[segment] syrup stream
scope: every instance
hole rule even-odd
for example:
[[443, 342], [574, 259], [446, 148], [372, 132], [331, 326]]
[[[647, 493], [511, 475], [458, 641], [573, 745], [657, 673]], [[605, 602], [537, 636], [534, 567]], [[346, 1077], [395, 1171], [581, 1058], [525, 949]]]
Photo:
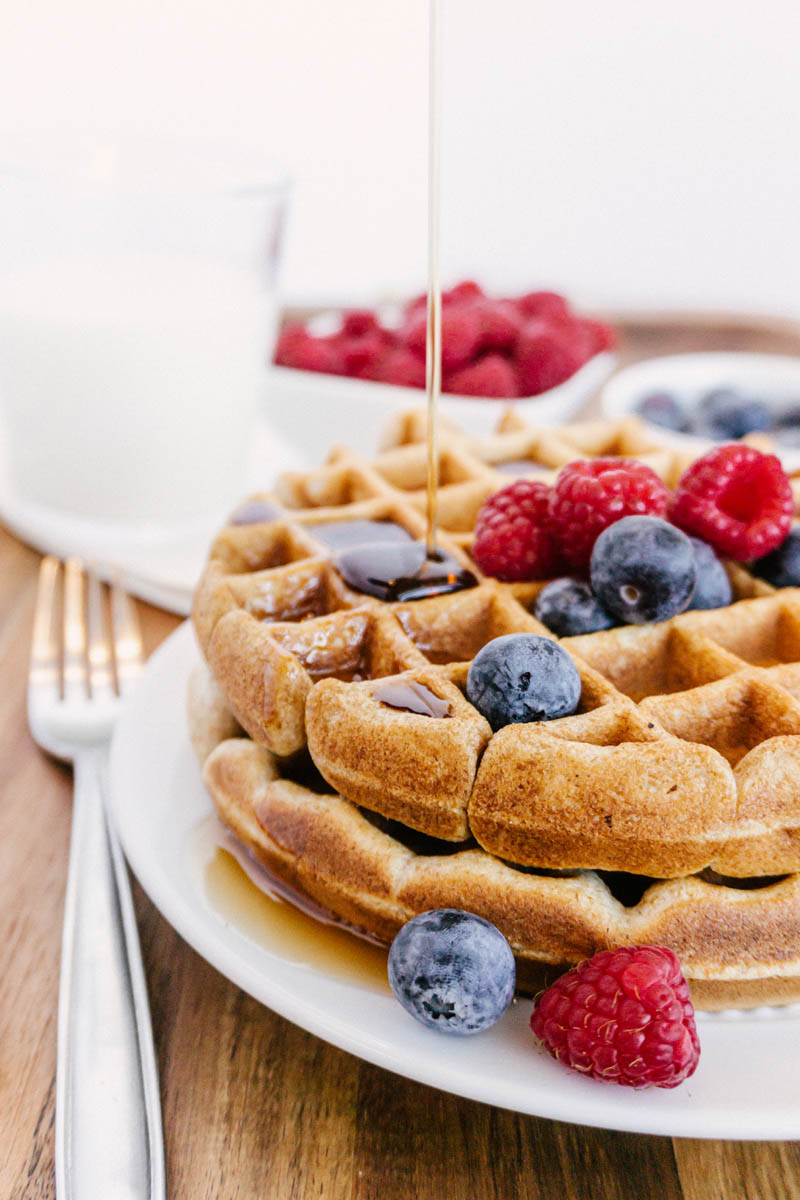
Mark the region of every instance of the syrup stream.
[[429, 0], [429, 99], [428, 128], [429, 140], [428, 187], [428, 281], [426, 349], [427, 431], [427, 557], [434, 560], [438, 558], [437, 544], [439, 455], [438, 440], [438, 403], [441, 390], [441, 291], [439, 267], [441, 102], [440, 91], [441, 44], [440, 0]]

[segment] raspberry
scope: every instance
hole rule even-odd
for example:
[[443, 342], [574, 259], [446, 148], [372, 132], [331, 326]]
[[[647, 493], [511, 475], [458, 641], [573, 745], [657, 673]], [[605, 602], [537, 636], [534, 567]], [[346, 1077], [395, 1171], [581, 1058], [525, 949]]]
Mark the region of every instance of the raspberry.
[[591, 341], [593, 348], [591, 353], [595, 354], [612, 349], [616, 346], [617, 337], [613, 328], [601, 321], [584, 318], [581, 322]]
[[537, 395], [562, 383], [576, 373], [588, 357], [587, 346], [560, 327], [555, 327], [542, 320], [534, 320], [527, 323], [520, 332], [516, 348], [516, 356], [523, 395]]
[[420, 311], [427, 311], [427, 305], [428, 299], [427, 292], [417, 294], [404, 305], [403, 311], [405, 318]]
[[348, 336], [343, 329], [337, 340], [344, 357], [345, 370], [348, 375], [371, 377], [373, 369], [391, 347], [393, 343], [393, 337], [385, 331], [376, 326], [357, 336]]
[[549, 490], [544, 483], [519, 480], [502, 489], [488, 498], [480, 510], [476, 523], [472, 554], [480, 569], [487, 575], [507, 581], [550, 578], [559, 573], [561, 566], [558, 547], [548, 525], [548, 508]]
[[577, 461], [562, 468], [557, 477], [551, 493], [549, 512], [551, 525], [563, 548], [565, 558], [572, 569], [583, 573], [587, 572], [592, 549], [597, 538], [608, 526], [626, 516], [639, 515], [666, 516], [669, 500], [669, 491], [651, 468], [635, 460], [620, 458], [599, 458], [591, 461]]
[[421, 388], [425, 387], [425, 362], [403, 345], [390, 350], [372, 366], [368, 377], [374, 380], [397, 385]]
[[637, 1088], [654, 1086], [672, 1089], [694, 1073], [698, 1063], [700, 1047], [689, 990], [676, 955], [668, 948], [653, 946], [626, 946], [618, 949], [602, 951], [569, 971], [535, 999], [531, 1029], [558, 1061], [591, 1077]]
[[292, 323], [284, 326], [279, 334], [274, 354], [274, 362], [279, 365], [294, 367], [297, 357], [302, 355], [310, 336], [303, 325]]
[[503, 300], [486, 300], [478, 303], [481, 323], [481, 349], [486, 350], [512, 351], [516, 343], [524, 321], [511, 301]]
[[561, 320], [568, 320], [571, 316], [568, 303], [564, 297], [557, 293], [550, 291], [534, 291], [519, 297], [516, 301], [517, 308], [526, 317], [530, 317]]
[[[442, 311], [441, 331], [442, 337], [442, 370], [454, 370], [469, 363], [476, 355], [480, 348], [482, 337], [482, 328], [479, 308], [474, 303], [450, 306]], [[426, 350], [427, 312], [419, 309], [407, 318], [401, 332], [401, 337], [409, 348], [424, 357]]]
[[359, 338], [370, 332], [381, 330], [378, 320], [373, 310], [363, 309], [355, 309], [345, 313], [342, 326], [342, 332], [349, 337]]
[[502, 354], [491, 353], [447, 376], [443, 390], [447, 393], [495, 398], [516, 398], [519, 394], [519, 386], [517, 376], [513, 366]]
[[477, 282], [470, 280], [465, 280], [442, 293], [442, 304], [445, 306], [455, 303], [459, 303], [466, 300], [473, 300], [484, 297], [484, 293], [481, 287]]
[[343, 350], [337, 338], [318, 338], [311, 335], [302, 326], [290, 325], [283, 330], [278, 340], [274, 358], [277, 364], [294, 368], [332, 374], [344, 374], [346, 369]]
[[727, 444], [710, 451], [690, 466], [679, 479], [669, 517], [676, 525], [708, 542], [724, 555], [741, 562], [761, 557], [778, 547], [789, 533], [794, 508], [790, 484], [778, 458], [742, 444]]

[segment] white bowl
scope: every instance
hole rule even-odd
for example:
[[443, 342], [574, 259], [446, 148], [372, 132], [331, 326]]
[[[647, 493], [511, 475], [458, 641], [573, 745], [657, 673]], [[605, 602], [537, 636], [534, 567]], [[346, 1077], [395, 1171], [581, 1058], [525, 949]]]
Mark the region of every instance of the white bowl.
[[[635, 413], [639, 402], [649, 393], [664, 391], [671, 393], [691, 412], [704, 395], [714, 388], [727, 387], [755, 396], [777, 412], [788, 403], [800, 403], [800, 357], [741, 352], [706, 352], [659, 357], [637, 363], [620, 371], [607, 381], [599, 396], [604, 417], [616, 419]], [[673, 447], [701, 454], [717, 443], [692, 434], [672, 431], [648, 421], [647, 426], [654, 439]], [[775, 440], [775, 452], [787, 470], [800, 470], [800, 450], [794, 447], [783, 447]]]
[[[377, 452], [382, 432], [392, 414], [424, 406], [427, 401], [424, 390], [282, 367], [273, 366], [270, 372], [265, 414], [271, 426], [291, 444], [311, 466], [321, 462], [333, 444], [344, 443], [369, 458]], [[553, 425], [563, 423], [575, 415], [613, 370], [617, 356], [608, 351], [596, 355], [564, 383], [535, 397], [507, 400], [442, 394], [440, 411], [468, 432], [477, 435], [492, 433], [505, 410], [512, 404], [525, 419], [536, 425]]]

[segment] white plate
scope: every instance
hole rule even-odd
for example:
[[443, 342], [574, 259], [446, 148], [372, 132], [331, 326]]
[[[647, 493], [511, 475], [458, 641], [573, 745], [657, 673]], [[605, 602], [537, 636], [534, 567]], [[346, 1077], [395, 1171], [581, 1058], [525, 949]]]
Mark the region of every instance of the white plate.
[[217, 907], [206, 890], [202, 861], [198, 860], [198, 832], [212, 810], [186, 733], [184, 705], [188, 675], [199, 655], [188, 623], [176, 631], [151, 658], [118, 725], [112, 747], [110, 777], [113, 812], [126, 855], [152, 901], [183, 938], [222, 973], [254, 997], [298, 1025], [348, 1051], [399, 1074], [462, 1096], [530, 1114], [588, 1125], [662, 1135], [746, 1139], [797, 1139], [800, 1135], [800, 1019], [795, 1008], [700, 1017], [701, 1061], [695, 1076], [675, 1090], [641, 1092], [591, 1081], [558, 1065], [534, 1043], [529, 1029], [530, 1001], [519, 1000], [493, 1029], [473, 1038], [446, 1037], [427, 1030], [406, 1015], [389, 993], [364, 980], [343, 978], [303, 960], [308, 954], [277, 939], [272, 946], [268, 928], [256, 939]]
[[[313, 462], [322, 461], [333, 440], [349, 445], [360, 454], [372, 456], [392, 414], [425, 406], [425, 393], [418, 389], [274, 366], [271, 374], [268, 404], [269, 419], [275, 429], [297, 448], [304, 448]], [[538, 396], [513, 401], [443, 394], [440, 401], [442, 413], [472, 435], [484, 435], [493, 432], [504, 411], [511, 405], [528, 421], [536, 425], [552, 425], [567, 422], [589, 400], [612, 371], [617, 360], [615, 353], [605, 352], [596, 355], [564, 383]]]
[[[606, 382], [599, 396], [603, 415], [614, 420], [636, 412], [637, 405], [647, 394], [658, 391], [672, 392], [690, 411], [708, 391], [718, 387], [729, 387], [757, 397], [775, 409], [789, 402], [800, 405], [800, 357], [743, 352], [708, 352], [670, 355], [641, 361], [621, 370]], [[718, 443], [691, 434], [672, 431], [648, 422], [648, 430], [657, 441], [700, 455]], [[800, 450], [794, 447], [781, 448], [776, 442], [776, 452], [787, 470], [800, 470]]]
[[[75, 556], [91, 563], [101, 578], [117, 577], [129, 592], [152, 604], [183, 616], [190, 612], [193, 591], [206, 559], [210, 542], [225, 519], [226, 513], [178, 527], [163, 528], [154, 525], [136, 532], [116, 523], [57, 512], [29, 502], [14, 494], [4, 468], [4, 456], [0, 452], [0, 522], [19, 538], [40, 551], [63, 558]], [[292, 448], [262, 419], [255, 427], [249, 459], [243, 470], [242, 497], [249, 491], [267, 490], [280, 471], [309, 468], [313, 463]]]

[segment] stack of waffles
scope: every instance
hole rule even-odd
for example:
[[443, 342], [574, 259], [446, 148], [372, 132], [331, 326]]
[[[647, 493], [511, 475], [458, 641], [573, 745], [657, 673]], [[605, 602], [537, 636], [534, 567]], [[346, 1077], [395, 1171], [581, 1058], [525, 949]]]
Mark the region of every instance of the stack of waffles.
[[672, 486], [691, 459], [653, 442], [638, 421], [581, 423], [556, 429], [534, 429], [509, 416], [495, 435], [477, 440], [447, 427], [441, 437], [440, 547], [477, 576], [477, 585], [454, 593], [391, 603], [349, 589], [334, 563], [339, 549], [367, 541], [375, 527], [425, 538], [426, 458], [424, 415], [413, 412], [397, 419], [372, 463], [337, 447], [320, 470], [283, 476], [272, 493], [245, 501], [216, 539], [196, 593], [193, 620], [205, 663], [191, 679], [189, 727], [220, 818], [271, 872], [344, 920], [387, 943], [406, 920], [428, 908], [455, 907], [478, 913], [500, 927], [515, 952], [522, 986], [535, 987], [563, 968], [604, 948], [627, 943], [665, 944], [677, 951], [697, 1005], [708, 1009], [786, 1003], [800, 999], [800, 589], [775, 589], [731, 563], [735, 602], [724, 609], [685, 613], [661, 624], [621, 628], [560, 640], [582, 676], [582, 696], [576, 715], [548, 722], [509, 725], [495, 733], [464, 695], [469, 664], [485, 642], [506, 633], [530, 632], [553, 637], [531, 614], [542, 583], [506, 584], [481, 576], [468, 552], [477, 513], [485, 498], [515, 477], [549, 478], [574, 459], [614, 455], [639, 458]]

